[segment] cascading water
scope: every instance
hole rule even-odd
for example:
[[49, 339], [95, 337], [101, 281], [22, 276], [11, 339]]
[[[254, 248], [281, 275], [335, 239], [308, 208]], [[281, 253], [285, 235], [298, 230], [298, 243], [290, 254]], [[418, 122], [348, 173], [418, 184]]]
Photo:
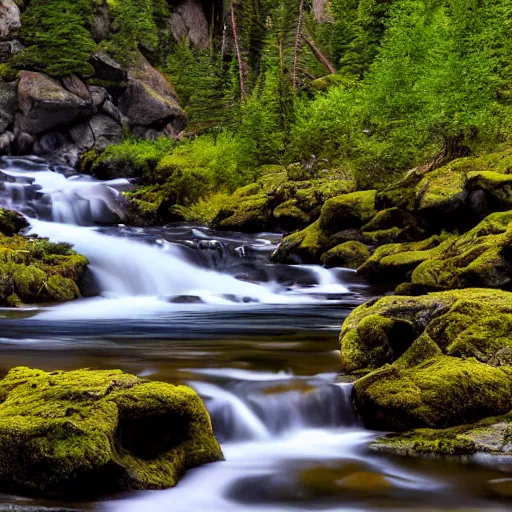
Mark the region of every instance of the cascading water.
[[[131, 186], [127, 180], [100, 182], [66, 168], [55, 168], [37, 158], [5, 158], [0, 161], [0, 205], [23, 212], [30, 221], [32, 233], [70, 243], [90, 260], [90, 269], [98, 296], [23, 312], [0, 310], [0, 371], [22, 364], [46, 369], [90, 367], [119, 368], [141, 376], [188, 384], [198, 390], [210, 412], [214, 429], [221, 443], [226, 460], [189, 471], [174, 490], [130, 494], [97, 503], [73, 504], [73, 508], [111, 512], [302, 512], [319, 509], [329, 511], [421, 510], [442, 511], [463, 507], [474, 510], [506, 510], [498, 500], [488, 500], [494, 482], [501, 482], [501, 472], [463, 469], [454, 463], [409, 463], [369, 453], [367, 444], [379, 435], [364, 429], [352, 407], [351, 384], [337, 382], [340, 358], [338, 341], [339, 325], [350, 310], [373, 294], [352, 270], [343, 269], [329, 270], [310, 265], [294, 266], [268, 264], [268, 256], [280, 239], [275, 235], [216, 234], [197, 226], [180, 225], [161, 228], [133, 228], [120, 224], [120, 192]], [[54, 504], [35, 499], [36, 508]], [[18, 505], [20, 498], [2, 499]]]
[[[26, 214], [30, 220], [32, 233], [73, 244], [76, 250], [88, 257], [92, 274], [99, 290], [104, 297], [125, 299], [120, 303], [110, 306], [119, 313], [125, 312], [126, 297], [149, 296], [169, 299], [175, 297], [197, 297], [198, 301], [212, 304], [273, 303], [301, 302], [310, 300], [314, 292], [329, 293], [333, 290], [308, 289], [306, 294], [301, 293], [300, 287], [287, 288], [274, 281], [263, 283], [246, 280], [192, 264], [176, 245], [162, 240], [152, 244], [136, 242], [125, 237], [107, 235], [97, 232], [97, 225], [119, 222], [119, 192], [130, 187], [129, 181], [123, 179], [101, 182], [87, 176], [73, 175], [69, 168], [56, 172], [40, 159], [4, 159], [0, 171], [4, 183], [1, 204]], [[200, 232], [202, 237], [199, 247], [210, 256], [208, 263], [213, 266], [227, 254], [221, 250], [217, 259], [210, 257], [224, 247], [222, 243]], [[330, 271], [311, 268], [310, 275], [319, 277], [318, 286], [327, 283], [338, 294], [348, 293], [347, 289], [332, 276], [325, 278]], [[234, 257], [243, 262], [248, 254], [244, 244], [234, 248]], [[105, 307], [91, 302], [91, 314], [101, 314]], [[72, 313], [77, 309], [73, 304], [61, 308], [58, 314]], [[269, 240], [260, 240], [255, 243], [268, 249]], [[147, 302], [145, 306], [155, 306], [154, 302]], [[136, 309], [142, 306], [139, 300]], [[81, 314], [87, 311], [81, 307]]]

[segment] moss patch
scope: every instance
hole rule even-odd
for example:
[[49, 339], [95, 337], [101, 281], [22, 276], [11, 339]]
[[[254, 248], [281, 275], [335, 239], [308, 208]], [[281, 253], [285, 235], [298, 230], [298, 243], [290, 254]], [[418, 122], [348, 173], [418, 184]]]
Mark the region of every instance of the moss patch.
[[438, 356], [410, 368], [402, 369], [392, 366], [386, 366], [357, 381], [354, 388], [356, 404], [368, 425], [374, 428], [397, 430], [406, 430], [418, 427], [442, 428], [465, 423], [471, 423], [486, 417], [503, 414], [509, 411], [512, 403], [512, 367], [495, 368], [480, 362], [473, 358], [463, 359], [447, 356]]
[[18, 235], [9, 237], [0, 234], [0, 305], [9, 307], [18, 304], [22, 301], [27, 303], [58, 302], [76, 299], [80, 296], [79, 286], [85, 273], [88, 262], [86, 258], [72, 251], [71, 246], [64, 244], [53, 244], [44, 239], [29, 239]]
[[107, 371], [82, 370], [69, 372], [47, 372], [26, 368], [15, 368], [0, 383], [0, 480], [4, 488], [34, 494], [61, 494], [67, 496], [78, 493], [103, 492], [140, 489], [158, 489], [174, 486], [186, 469], [221, 459], [222, 453], [213, 435], [208, 414], [198, 395], [191, 388], [144, 380], [117, 370]]
[[375, 369], [387, 363], [409, 367], [439, 353], [460, 357], [473, 357], [484, 363], [496, 366], [511, 365], [512, 340], [508, 336], [512, 323], [512, 293], [503, 291], [483, 289], [466, 289], [456, 291], [440, 292], [418, 297], [389, 296], [363, 305], [355, 309], [344, 322], [340, 336], [342, 367], [345, 372], [352, 372], [365, 369]]
[[322, 264], [328, 268], [335, 267], [342, 267], [356, 269], [364, 263], [371, 255], [370, 250], [362, 243], [355, 241], [350, 241], [341, 244], [326, 252], [322, 256], [321, 260]]

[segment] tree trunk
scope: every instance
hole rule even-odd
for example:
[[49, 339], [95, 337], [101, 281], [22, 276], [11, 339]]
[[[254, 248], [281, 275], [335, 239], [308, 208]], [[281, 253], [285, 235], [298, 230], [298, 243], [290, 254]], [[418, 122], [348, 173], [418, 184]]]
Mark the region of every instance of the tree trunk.
[[332, 20], [329, 11], [329, 0], [312, 0], [312, 5], [315, 18], [318, 23], [325, 23]]
[[239, 37], [237, 25], [236, 15], [234, 5], [232, 0], [230, 6], [231, 18], [233, 35], [235, 48], [239, 69], [240, 93], [241, 100], [243, 101], [246, 99], [245, 80], [244, 65], [241, 52], [239, 41]]
[[297, 22], [295, 42], [294, 51], [293, 68], [292, 77], [292, 84], [294, 89], [297, 89], [298, 83], [298, 61], [299, 59], [302, 40], [302, 29], [304, 13], [304, 8], [305, 0], [300, 0], [299, 10], [299, 14]]
[[336, 73], [336, 69], [332, 64], [325, 56], [320, 49], [316, 46], [314, 42], [308, 34], [304, 32], [304, 38], [306, 42], [312, 51], [315, 56], [329, 72], [331, 74]]

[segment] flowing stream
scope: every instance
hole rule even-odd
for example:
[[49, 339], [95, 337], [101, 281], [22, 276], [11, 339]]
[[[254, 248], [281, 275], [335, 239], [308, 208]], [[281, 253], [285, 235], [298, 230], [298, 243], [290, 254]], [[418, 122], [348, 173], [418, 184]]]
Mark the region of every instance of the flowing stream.
[[[371, 452], [367, 446], [382, 433], [365, 430], [352, 406], [350, 382], [339, 376], [338, 331], [343, 320], [355, 306], [380, 293], [360, 280], [355, 272], [345, 269], [326, 270], [315, 266], [269, 265], [268, 256], [281, 240], [279, 235], [265, 233], [255, 236], [232, 233], [215, 233], [199, 226], [179, 224], [158, 228], [133, 228], [119, 223], [119, 192], [130, 187], [128, 180], [100, 182], [35, 158], [5, 158], [0, 161], [0, 205], [20, 211], [31, 221], [31, 233], [70, 243], [90, 260], [86, 297], [72, 303], [29, 307], [18, 310], [0, 309], [0, 372], [20, 364], [44, 369], [119, 368], [138, 375], [193, 386], [205, 401], [227, 460], [189, 471], [176, 488], [164, 491], [142, 492], [64, 504], [69, 508], [115, 512], [236, 512], [419, 510], [509, 510], [512, 487], [511, 469], [484, 460], [463, 462], [396, 458]], [[50, 501], [1, 496], [0, 502], [25, 505], [64, 506]]]

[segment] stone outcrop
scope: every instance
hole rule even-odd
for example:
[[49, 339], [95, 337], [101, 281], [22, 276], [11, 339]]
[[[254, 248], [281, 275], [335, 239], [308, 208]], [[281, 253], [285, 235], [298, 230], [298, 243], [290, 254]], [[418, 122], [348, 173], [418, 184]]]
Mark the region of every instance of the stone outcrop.
[[144, 489], [161, 489], [174, 486], [187, 469], [222, 459], [222, 452], [213, 434], [209, 416], [200, 398], [191, 388], [144, 380], [117, 370], [96, 371], [88, 370], [47, 372], [26, 368], [14, 368], [0, 383], [0, 486], [3, 490], [40, 495], [55, 495], [97, 494]]
[[14, 0], [2, 0], [0, 7], [0, 41], [3, 41], [13, 39], [17, 32], [21, 27], [21, 14], [19, 8]]
[[179, 105], [175, 91], [163, 75], [156, 70], [144, 59], [140, 58], [136, 66], [130, 70], [129, 79], [125, 90], [119, 101], [119, 110], [128, 120], [132, 128], [139, 133], [152, 129], [163, 130], [167, 128], [171, 133], [179, 133], [186, 125], [186, 115]]
[[197, 0], [187, 0], [177, 6], [171, 16], [168, 22], [172, 33], [177, 40], [180, 41], [186, 38], [198, 49], [203, 50], [207, 49], [210, 41], [210, 29], [202, 7]]
[[33, 135], [39, 135], [57, 127], [67, 127], [78, 118], [85, 117], [92, 112], [91, 101], [83, 98], [67, 90], [57, 81], [41, 73], [22, 71], [20, 75], [18, 86], [18, 108], [20, 112], [16, 117], [15, 124], [15, 133], [27, 133]]

